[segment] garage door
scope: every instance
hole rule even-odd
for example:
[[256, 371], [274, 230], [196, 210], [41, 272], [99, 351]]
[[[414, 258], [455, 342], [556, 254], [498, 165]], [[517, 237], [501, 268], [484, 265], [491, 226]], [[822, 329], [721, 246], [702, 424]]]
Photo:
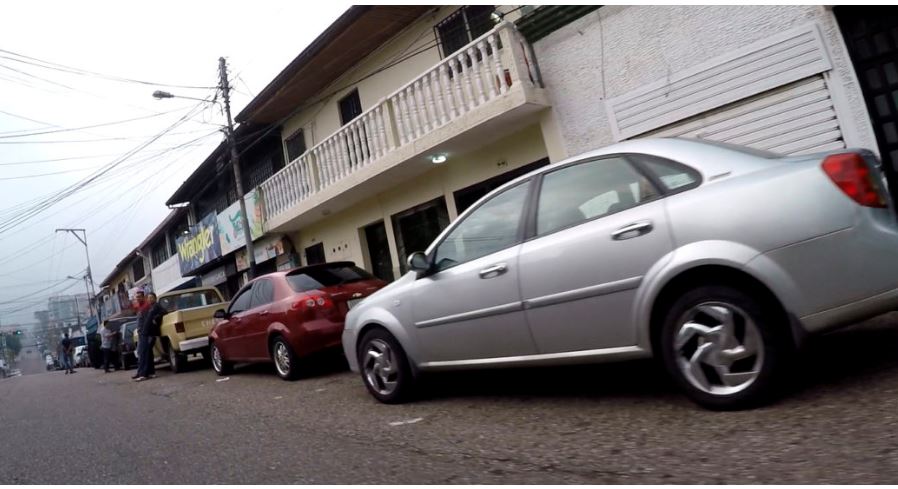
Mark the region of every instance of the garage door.
[[846, 147], [826, 84], [822, 76], [814, 76], [705, 113], [645, 134], [642, 137], [684, 137], [706, 139], [743, 145], [785, 154], [803, 154], [842, 148]]

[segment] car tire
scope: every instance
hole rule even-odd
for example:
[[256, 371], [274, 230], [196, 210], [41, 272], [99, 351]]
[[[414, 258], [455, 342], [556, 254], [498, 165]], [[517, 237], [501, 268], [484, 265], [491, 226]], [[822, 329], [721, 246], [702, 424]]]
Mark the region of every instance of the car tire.
[[233, 370], [233, 363], [226, 361], [218, 348], [214, 343], [210, 343], [210, 354], [211, 356], [213, 369], [217, 375], [222, 376], [230, 375]]
[[296, 380], [300, 377], [299, 358], [287, 341], [281, 336], [276, 336], [271, 340], [270, 351], [270, 356], [275, 365], [275, 369], [279, 377], [289, 381]]
[[359, 343], [360, 347], [357, 352], [359, 368], [363, 382], [371, 395], [381, 402], [388, 404], [397, 404], [411, 400], [415, 388], [416, 380], [411, 369], [406, 353], [394, 336], [384, 329], [378, 328], [367, 332]]
[[166, 344], [167, 348], [169, 362], [172, 374], [177, 374], [183, 372], [186, 366], [187, 362], [187, 357], [183, 354], [176, 351], [172, 348], [170, 344]]
[[771, 401], [780, 393], [788, 370], [787, 364], [794, 354], [788, 321], [773, 304], [761, 299], [759, 294], [749, 293], [735, 287], [714, 285], [697, 287], [687, 291], [671, 304], [664, 318], [660, 337], [661, 358], [667, 371], [691, 400], [706, 408], [716, 410], [734, 410], [756, 407]]

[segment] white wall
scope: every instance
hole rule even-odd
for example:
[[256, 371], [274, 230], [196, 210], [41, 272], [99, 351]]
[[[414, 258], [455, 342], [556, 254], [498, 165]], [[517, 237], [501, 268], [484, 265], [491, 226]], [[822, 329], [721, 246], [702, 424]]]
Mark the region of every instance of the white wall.
[[614, 143], [604, 103], [605, 99], [615, 97], [664, 78], [670, 74], [795, 27], [817, 21], [821, 26], [834, 68], [829, 74], [833, 98], [846, 142], [850, 146], [877, 147], [860, 90], [831, 10], [818, 6], [605, 6], [574, 22], [535, 43], [534, 48], [553, 107], [553, 114], [563, 138], [565, 150], [572, 155]]

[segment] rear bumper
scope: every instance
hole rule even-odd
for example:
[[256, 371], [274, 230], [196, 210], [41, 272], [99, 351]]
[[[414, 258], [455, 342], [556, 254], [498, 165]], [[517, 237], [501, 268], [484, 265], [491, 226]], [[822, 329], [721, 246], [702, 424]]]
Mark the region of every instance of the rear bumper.
[[868, 298], [847, 304], [800, 318], [801, 323], [808, 332], [815, 333], [820, 333], [858, 322], [891, 311], [898, 310], [898, 287]]
[[179, 342], [179, 349], [182, 353], [186, 352], [205, 348], [209, 346], [209, 340], [208, 335], [204, 337], [198, 338], [183, 341]]

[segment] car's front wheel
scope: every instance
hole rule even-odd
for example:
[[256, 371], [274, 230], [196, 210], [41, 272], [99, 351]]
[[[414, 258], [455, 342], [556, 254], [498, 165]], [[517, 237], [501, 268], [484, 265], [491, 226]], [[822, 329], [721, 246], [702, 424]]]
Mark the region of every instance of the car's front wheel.
[[704, 407], [723, 410], [753, 407], [768, 401], [777, 393], [784, 379], [786, 362], [792, 352], [789, 326], [772, 305], [757, 296], [729, 286], [705, 286], [692, 289], [681, 295], [668, 310], [664, 320], [660, 345], [662, 358], [666, 368], [691, 399]]
[[229, 375], [232, 371], [233, 365], [229, 362], [225, 360], [220, 350], [215, 343], [210, 343], [210, 354], [213, 368], [217, 375], [222, 376]]
[[369, 392], [378, 400], [384, 403], [392, 404], [404, 402], [410, 398], [414, 389], [415, 379], [412, 373], [407, 356], [398, 341], [386, 330], [378, 328], [366, 333], [359, 344], [358, 356], [359, 368], [364, 382]]

